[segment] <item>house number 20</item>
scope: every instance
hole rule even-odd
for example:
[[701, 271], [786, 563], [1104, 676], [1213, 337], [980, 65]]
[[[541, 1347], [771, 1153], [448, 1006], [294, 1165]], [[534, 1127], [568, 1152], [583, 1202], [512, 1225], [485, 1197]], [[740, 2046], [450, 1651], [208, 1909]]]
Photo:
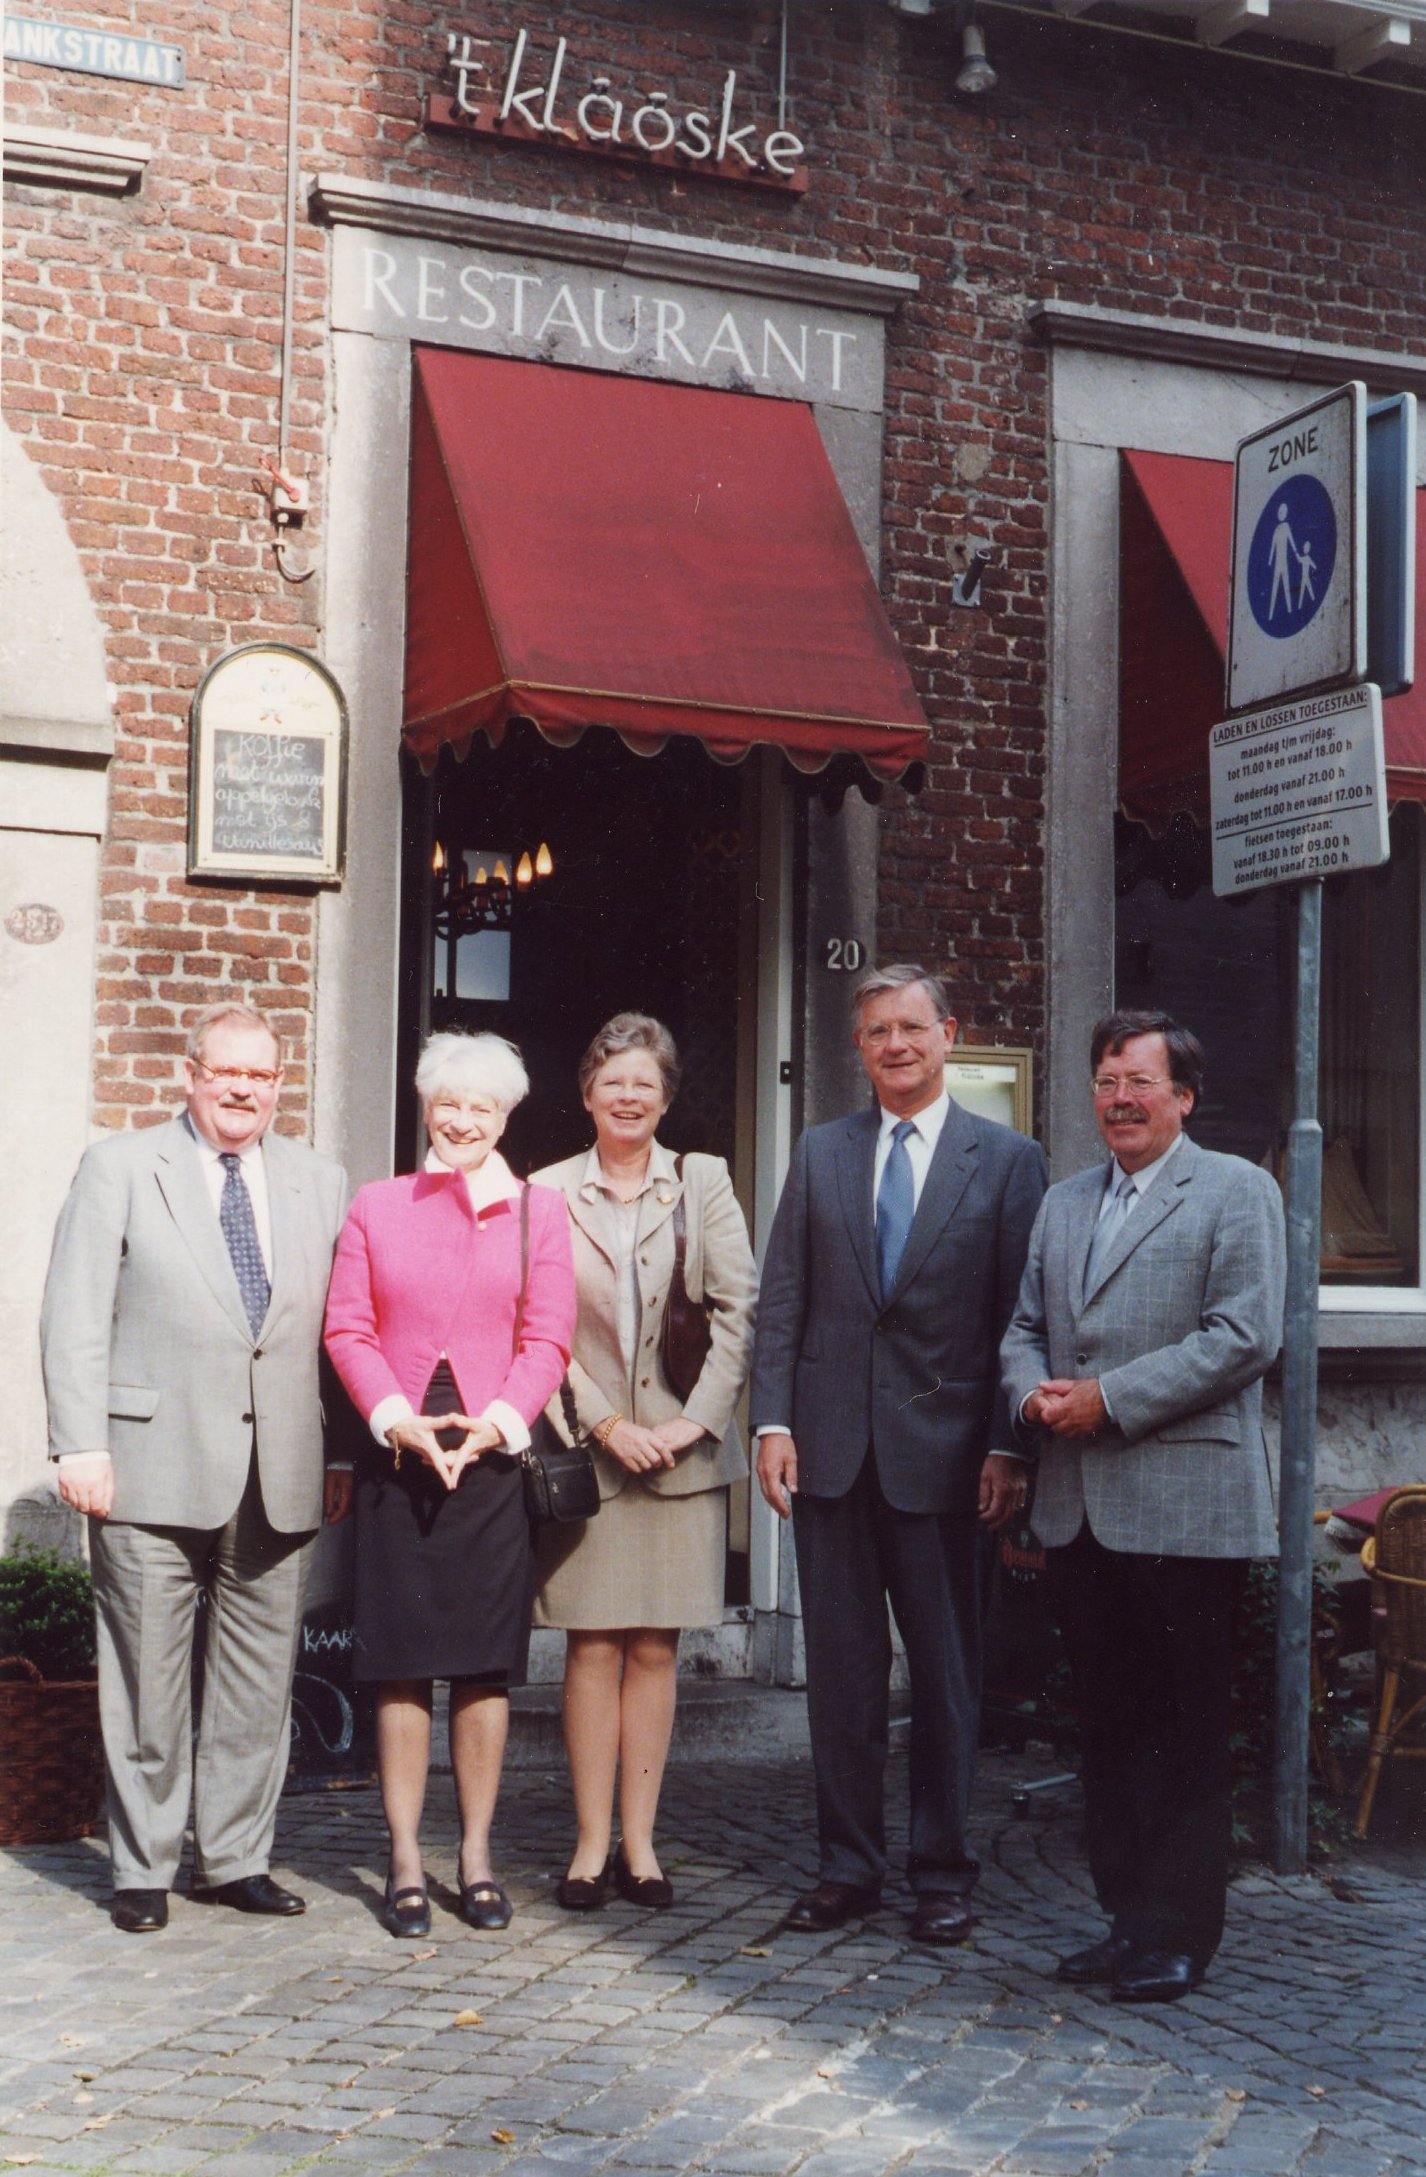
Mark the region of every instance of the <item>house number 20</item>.
[[856, 972], [865, 965], [866, 953], [862, 942], [854, 938], [830, 937], [825, 940], [826, 950], [825, 966], [828, 970]]

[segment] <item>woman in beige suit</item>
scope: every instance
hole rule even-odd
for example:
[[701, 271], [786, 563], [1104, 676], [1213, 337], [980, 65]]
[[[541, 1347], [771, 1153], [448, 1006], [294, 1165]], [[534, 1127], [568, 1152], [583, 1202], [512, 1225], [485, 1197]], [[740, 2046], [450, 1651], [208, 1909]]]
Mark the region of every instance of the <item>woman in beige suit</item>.
[[[625, 1899], [649, 1907], [667, 1906], [673, 1895], [654, 1852], [654, 1825], [675, 1707], [679, 1630], [722, 1622], [727, 1484], [747, 1472], [733, 1411], [750, 1366], [757, 1270], [724, 1160], [695, 1154], [675, 1161], [655, 1135], [677, 1089], [680, 1069], [672, 1037], [655, 1019], [626, 1012], [601, 1028], [582, 1059], [578, 1079], [597, 1137], [593, 1148], [534, 1176], [566, 1194], [573, 1230], [578, 1316], [569, 1376], [581, 1429], [593, 1436], [602, 1502], [599, 1516], [577, 1528], [545, 1529], [535, 1623], [567, 1629], [564, 1723], [578, 1826], [576, 1850], [556, 1898], [569, 1911], [602, 1906], [611, 1880]], [[675, 1256], [675, 1212], [681, 1198], [686, 1222], [685, 1288], [708, 1310], [712, 1343], [690, 1396], [681, 1400], [663, 1370], [660, 1339]], [[609, 1857], [616, 1775], [619, 1781], [620, 1845]]]

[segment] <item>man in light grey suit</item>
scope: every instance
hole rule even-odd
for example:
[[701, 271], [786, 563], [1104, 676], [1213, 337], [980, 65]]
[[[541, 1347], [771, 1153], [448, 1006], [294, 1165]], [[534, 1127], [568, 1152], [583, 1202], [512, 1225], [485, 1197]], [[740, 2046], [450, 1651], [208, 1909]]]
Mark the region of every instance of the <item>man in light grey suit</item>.
[[964, 1836], [978, 1736], [985, 1528], [1003, 1525], [1025, 1501], [1026, 1467], [1016, 1456], [997, 1377], [998, 1344], [1014, 1304], [1031, 1226], [1047, 1182], [1043, 1154], [1032, 1140], [966, 1112], [947, 1096], [943, 1066], [957, 1031], [942, 984], [920, 967], [872, 970], [854, 992], [854, 1037], [876, 1101], [851, 1117], [807, 1130], [796, 1147], [764, 1263], [751, 1391], [760, 1487], [774, 1510], [793, 1519], [805, 1635], [809, 1718], [817, 1793], [820, 1880], [788, 1913], [791, 1928], [833, 1927], [876, 1904], [886, 1866], [883, 1801], [891, 1655], [888, 1598], [906, 1647], [912, 1686], [909, 1880], [915, 1895], [913, 1939], [938, 1946], [966, 1940], [977, 1865]]
[[[187, 1114], [153, 1129], [116, 1134], [86, 1152], [58, 1224], [40, 1324], [51, 1440], [61, 1497], [89, 1517], [116, 1926], [139, 1934], [164, 1927], [193, 1796], [196, 1895], [249, 1912], [293, 1914], [304, 1906], [266, 1871], [288, 1750], [291, 1684], [310, 1549], [321, 1520], [345, 1515], [351, 1473], [324, 1468], [324, 1424], [318, 1377], [324, 1299], [348, 1190], [339, 1165], [269, 1131], [281, 1079], [281, 1045], [262, 1015], [240, 1005], [217, 1005], [195, 1021], [186, 1062]], [[203, 1707], [195, 1760], [189, 1697], [197, 1596], [207, 1599]]]
[[1050, 1189], [1036, 1224], [1019, 1300], [1002, 1348], [1005, 1396], [1027, 1443], [1041, 1448], [1032, 1526], [1046, 1547], [1051, 1602], [1066, 1640], [1080, 1721], [1087, 1844], [1097, 1895], [1111, 1922], [1108, 1938], [1061, 1960], [1058, 1976], [1073, 1983], [1106, 1983], [1117, 2000], [1176, 2000], [1201, 1980], [1223, 1932], [1231, 1825], [1230, 1701], [1233, 1618], [1247, 1560], [1277, 1553], [1260, 1381], [1281, 1346], [1285, 1261], [1282, 1201], [1270, 1175], [1242, 1159], [1199, 1149], [1182, 1131], [1201, 1089], [1204, 1060], [1198, 1041], [1167, 1014], [1123, 1011], [1107, 1017], [1093, 1031], [1090, 1057], [1096, 1117], [1112, 1159]]

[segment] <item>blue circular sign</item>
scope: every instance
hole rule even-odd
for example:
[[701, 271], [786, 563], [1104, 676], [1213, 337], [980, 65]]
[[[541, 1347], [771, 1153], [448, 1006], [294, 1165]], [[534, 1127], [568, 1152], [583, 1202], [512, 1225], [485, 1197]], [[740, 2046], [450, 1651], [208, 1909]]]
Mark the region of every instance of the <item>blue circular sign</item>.
[[1296, 636], [1317, 614], [1326, 596], [1335, 563], [1338, 527], [1330, 494], [1315, 476], [1302, 474], [1284, 479], [1267, 500], [1253, 535], [1247, 564], [1247, 598], [1257, 625], [1271, 638]]

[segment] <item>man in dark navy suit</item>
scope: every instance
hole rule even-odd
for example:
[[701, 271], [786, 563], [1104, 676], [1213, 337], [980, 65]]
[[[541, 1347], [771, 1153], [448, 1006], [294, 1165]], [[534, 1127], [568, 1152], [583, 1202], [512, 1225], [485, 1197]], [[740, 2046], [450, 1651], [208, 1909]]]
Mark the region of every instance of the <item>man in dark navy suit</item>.
[[978, 1870], [964, 1837], [979, 1725], [984, 1529], [1002, 1525], [1024, 1505], [1028, 1469], [1016, 1452], [998, 1380], [997, 1347], [1010, 1319], [1047, 1170], [1034, 1142], [964, 1111], [948, 1097], [943, 1069], [957, 1030], [942, 983], [919, 967], [895, 966], [864, 975], [853, 997], [853, 1035], [877, 1101], [851, 1117], [808, 1129], [795, 1149], [764, 1267], [751, 1396], [761, 1490], [775, 1510], [793, 1521], [805, 1633], [809, 1716], [817, 1794], [820, 1881], [788, 1913], [792, 1928], [831, 1928], [876, 1905], [886, 1867], [883, 1795], [891, 1657], [888, 1599], [906, 1649], [912, 1687], [909, 1880], [916, 1897], [912, 1936], [935, 1945], [964, 1941], [972, 1924], [970, 1897]]

